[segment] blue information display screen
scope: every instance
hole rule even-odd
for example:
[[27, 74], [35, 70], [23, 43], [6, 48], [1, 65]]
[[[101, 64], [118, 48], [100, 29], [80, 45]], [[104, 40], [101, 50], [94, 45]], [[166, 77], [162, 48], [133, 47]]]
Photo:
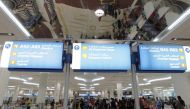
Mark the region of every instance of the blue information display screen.
[[1, 63], [1, 67], [7, 68], [20, 69], [58, 69], [63, 69], [63, 49], [64, 51], [63, 43], [61, 42], [34, 42], [12, 41], [7, 41], [9, 42], [5, 42], [5, 43], [2, 54]]
[[186, 60], [185, 51], [184, 47], [179, 45], [168, 45], [170, 44], [164, 45], [149, 45], [141, 44], [143, 45], [139, 45], [140, 63], [140, 70], [162, 70], [179, 71], [185, 71], [187, 68]]
[[130, 48], [128, 44], [98, 44], [80, 43], [74, 43], [73, 46], [73, 56], [72, 65], [72, 69], [79, 70], [130, 70], [131, 68], [131, 57]]

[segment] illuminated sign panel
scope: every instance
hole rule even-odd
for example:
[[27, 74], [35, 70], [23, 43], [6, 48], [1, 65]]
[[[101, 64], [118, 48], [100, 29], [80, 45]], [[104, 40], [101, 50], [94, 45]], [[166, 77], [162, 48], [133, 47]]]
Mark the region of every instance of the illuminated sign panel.
[[73, 53], [72, 68], [78, 70], [130, 70], [131, 68], [131, 61], [130, 48], [128, 44], [98, 44], [80, 43], [74, 43], [73, 46]]
[[140, 69], [141, 70], [169, 70], [183, 71], [187, 70], [187, 66], [186, 51], [187, 51], [183, 46], [177, 45], [169, 45], [171, 44], [165, 45], [149, 45], [147, 45], [143, 44], [139, 45], [140, 65], [139, 67]]
[[63, 50], [64, 50], [62, 42], [30, 42], [24, 41], [26, 42], [20, 41], [7, 41], [9, 42], [5, 42], [5, 43], [2, 54], [1, 61], [1, 67], [7, 68], [20, 69], [63, 69]]

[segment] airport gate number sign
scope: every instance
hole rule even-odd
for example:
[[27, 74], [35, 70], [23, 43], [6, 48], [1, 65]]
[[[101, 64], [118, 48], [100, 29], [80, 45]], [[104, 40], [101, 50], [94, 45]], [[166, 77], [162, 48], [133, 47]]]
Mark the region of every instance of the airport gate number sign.
[[190, 54], [190, 47], [177, 45], [149, 45], [147, 45], [143, 44], [139, 45], [140, 65], [140, 70], [170, 70], [183, 71], [187, 70], [187, 69], [190, 64], [189, 60]]
[[78, 43], [74, 43], [73, 46], [73, 53], [72, 68], [76, 70], [130, 70], [131, 68], [131, 61], [130, 46], [127, 44], [98, 44]]
[[63, 64], [62, 60], [63, 56], [63, 43], [61, 42], [35, 42], [11, 41], [7, 41], [9, 42], [5, 42], [2, 54], [1, 61], [1, 67], [8, 68], [31, 69], [63, 69]]

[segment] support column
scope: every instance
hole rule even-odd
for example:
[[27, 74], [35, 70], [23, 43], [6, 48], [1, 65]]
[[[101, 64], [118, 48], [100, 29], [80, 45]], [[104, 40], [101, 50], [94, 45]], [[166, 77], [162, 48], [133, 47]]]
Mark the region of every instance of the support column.
[[108, 98], [108, 91], [106, 89], [104, 92], [104, 97], [107, 98]]
[[122, 83], [117, 83], [117, 97], [118, 99], [122, 99], [123, 94], [122, 87]]
[[[64, 109], [67, 109], [68, 108], [68, 104], [69, 98], [68, 100], [69, 96], [69, 92], [68, 94], [69, 90], [69, 86], [70, 76], [70, 63], [71, 63], [68, 58], [67, 61], [65, 68], [66, 66], [66, 70], [64, 74], [65, 78], [64, 76]], [[72, 51], [71, 41], [68, 37], [68, 41], [67, 44], [68, 48], [67, 53], [69, 57]]]
[[13, 102], [17, 101], [17, 98], [19, 94], [20, 88], [19, 86], [16, 86], [15, 89], [13, 96], [13, 101], [12, 99]]
[[136, 67], [133, 63], [132, 68], [132, 89], [133, 95], [135, 99], [135, 109], [140, 109], [139, 95], [138, 92], [138, 76], [136, 74]]
[[61, 93], [61, 99], [65, 98], [64, 97], [64, 86], [62, 86], [61, 90], [62, 88]]
[[105, 91], [102, 91], [101, 94], [102, 97], [105, 98]]
[[183, 100], [184, 100], [186, 105], [190, 105], [190, 98], [189, 94], [190, 90], [190, 80], [189, 73], [185, 73], [187, 74], [174, 74], [172, 75], [172, 79], [174, 87], [174, 90], [176, 94], [176, 96], [181, 96]]
[[8, 90], [8, 86], [9, 76], [10, 75], [8, 71], [6, 69], [0, 68], [0, 109], [1, 109], [3, 102], [5, 96]]
[[41, 104], [45, 103], [45, 99], [47, 88], [47, 82], [48, 74], [44, 73], [43, 72], [40, 76], [40, 81], [38, 93], [37, 99], [37, 103]]
[[109, 96], [108, 97], [108, 92], [109, 91], [105, 90], [103, 91], [102, 92], [102, 97], [104, 98], [108, 98]]
[[58, 102], [60, 98], [61, 87], [61, 83], [59, 82], [56, 84], [54, 96], [55, 102]]
[[75, 97], [73, 95], [73, 90], [69, 89], [69, 98]]
[[114, 90], [112, 88], [110, 91], [109, 89], [110, 95], [109, 96], [110, 98], [114, 98]]

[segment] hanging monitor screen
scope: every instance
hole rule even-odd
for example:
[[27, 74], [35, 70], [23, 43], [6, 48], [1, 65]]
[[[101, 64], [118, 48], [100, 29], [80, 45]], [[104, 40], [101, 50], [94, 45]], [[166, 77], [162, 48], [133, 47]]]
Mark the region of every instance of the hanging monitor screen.
[[98, 44], [80, 43], [74, 43], [73, 46], [73, 56], [72, 65], [72, 69], [79, 70], [109, 70], [107, 71], [114, 70], [130, 70], [131, 68], [131, 61], [130, 48], [128, 44]]
[[39, 69], [43, 70], [44, 69], [48, 69], [50, 70], [55, 69], [60, 70], [58, 69], [63, 69], [63, 50], [64, 50], [62, 42], [40, 42], [14, 41], [7, 41], [9, 42], [5, 42], [5, 43], [2, 54], [1, 61], [1, 67], [12, 69]]
[[163, 45], [158, 45], [143, 44], [139, 45], [140, 65], [139, 67], [140, 69], [141, 70], [162, 70], [179, 71], [183, 71], [187, 70], [187, 66], [186, 51], [185, 47], [178, 45], [169, 45], [171, 44]]

